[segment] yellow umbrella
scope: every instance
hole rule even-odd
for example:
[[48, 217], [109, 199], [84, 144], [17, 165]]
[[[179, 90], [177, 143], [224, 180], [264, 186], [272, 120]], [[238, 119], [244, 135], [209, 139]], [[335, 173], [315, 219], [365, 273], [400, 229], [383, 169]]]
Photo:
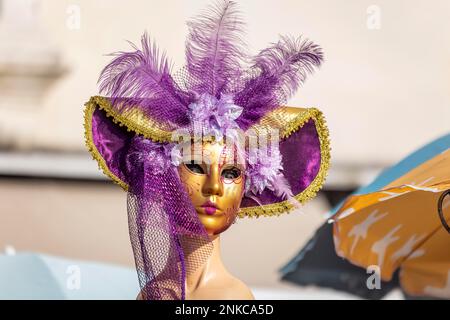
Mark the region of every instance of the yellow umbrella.
[[334, 225], [333, 231], [335, 248], [338, 255], [347, 259], [353, 264], [366, 268], [372, 267], [379, 271], [382, 280], [389, 281], [398, 268], [401, 286], [409, 295], [450, 298], [450, 229], [448, 225], [450, 218], [450, 148], [438, 155], [423, 163], [378, 191], [362, 195], [356, 195], [349, 197], [332, 218]]

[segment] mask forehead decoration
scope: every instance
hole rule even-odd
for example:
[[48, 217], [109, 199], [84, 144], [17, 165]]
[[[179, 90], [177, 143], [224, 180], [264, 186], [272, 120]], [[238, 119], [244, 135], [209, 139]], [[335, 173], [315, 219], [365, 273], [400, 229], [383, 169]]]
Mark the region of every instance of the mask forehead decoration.
[[[328, 131], [321, 112], [315, 108], [296, 108], [283, 106], [307, 78], [323, 61], [322, 48], [305, 38], [282, 37], [255, 55], [250, 57], [244, 40], [244, 23], [234, 1], [219, 0], [206, 11], [188, 22], [185, 66], [175, 73], [171, 69], [171, 63], [165, 52], [161, 52], [145, 33], [142, 37], [140, 47], [133, 45], [131, 51], [114, 53], [112, 61], [102, 70], [99, 80], [101, 96], [92, 97], [85, 107], [85, 132], [88, 149], [106, 174], [128, 192], [128, 210], [131, 239], [143, 297], [147, 299], [185, 299], [185, 278], [206, 261], [211, 251], [211, 237], [228, 228], [236, 216], [270, 216], [288, 212], [315, 195], [322, 185], [329, 165], [329, 150]], [[185, 159], [193, 155], [194, 159]]]

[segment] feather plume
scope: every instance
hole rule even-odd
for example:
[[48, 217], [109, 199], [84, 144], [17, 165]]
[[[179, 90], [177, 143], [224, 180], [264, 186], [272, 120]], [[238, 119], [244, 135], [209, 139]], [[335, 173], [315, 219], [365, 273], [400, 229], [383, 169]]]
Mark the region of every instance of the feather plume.
[[239, 124], [244, 130], [260, 119], [263, 115], [286, 102], [297, 90], [300, 85], [305, 81], [308, 74], [313, 72], [315, 67], [319, 67], [323, 59], [323, 54], [320, 47], [307, 39], [297, 38], [282, 36], [278, 42], [263, 50], [253, 59], [253, 75], [249, 77], [242, 90], [237, 94], [236, 103], [244, 107], [244, 112], [239, 120]]
[[254, 58], [255, 66], [260, 69], [263, 77], [273, 77], [278, 79], [278, 86], [277, 91], [281, 91], [286, 100], [293, 95], [301, 84], [305, 81], [308, 73], [312, 73], [315, 67], [319, 66], [324, 58], [320, 47], [307, 39], [297, 38], [282, 36], [279, 42], [263, 50]]
[[286, 200], [288, 200], [294, 207], [299, 208], [301, 207], [301, 204], [295, 199], [290, 186], [287, 180], [284, 175], [280, 173], [280, 174], [276, 175], [271, 182], [271, 188], [272, 188], [275, 195], [280, 198]]
[[271, 182], [271, 186], [273, 189], [275, 195], [280, 198], [285, 199], [290, 198], [288, 197], [293, 197], [293, 193], [292, 192], [289, 184], [287, 180], [284, 176], [284, 175], [280, 173], [273, 178]]
[[207, 11], [188, 22], [189, 32], [186, 44], [186, 59], [187, 67], [191, 81], [191, 90], [201, 93], [207, 93], [219, 98], [220, 93], [225, 93], [232, 80], [236, 79], [242, 67], [242, 63], [246, 60], [245, 45], [242, 39], [244, 24], [239, 15], [235, 2], [227, 0], [220, 0], [214, 5], [209, 7]]
[[[179, 89], [170, 74], [170, 64], [165, 52], [161, 53], [155, 44], [151, 42], [146, 32], [141, 38], [141, 50], [135, 44], [130, 43], [134, 51], [130, 52], [118, 52], [111, 54], [114, 58], [102, 71], [99, 80], [101, 94], [111, 96], [113, 104], [120, 111], [131, 108], [141, 108], [147, 115], [155, 117], [161, 120], [178, 122], [174, 118], [186, 113], [187, 107], [186, 94]], [[127, 103], [121, 103], [126, 98]]]

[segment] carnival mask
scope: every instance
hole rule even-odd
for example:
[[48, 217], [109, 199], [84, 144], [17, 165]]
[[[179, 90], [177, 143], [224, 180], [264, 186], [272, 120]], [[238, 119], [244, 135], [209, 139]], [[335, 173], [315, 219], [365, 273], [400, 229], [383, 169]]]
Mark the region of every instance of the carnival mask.
[[198, 152], [194, 151], [192, 159], [187, 158], [178, 168], [180, 178], [197, 212], [201, 222], [210, 236], [217, 235], [229, 228], [234, 221], [239, 210], [245, 187], [244, 165], [240, 164], [235, 160], [234, 153], [224, 144], [216, 142], [217, 143], [204, 143]]

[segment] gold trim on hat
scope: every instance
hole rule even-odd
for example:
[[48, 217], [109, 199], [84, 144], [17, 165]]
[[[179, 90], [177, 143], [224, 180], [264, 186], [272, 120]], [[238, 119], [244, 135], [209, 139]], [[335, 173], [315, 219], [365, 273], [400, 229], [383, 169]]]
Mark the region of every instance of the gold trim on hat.
[[85, 104], [84, 117], [85, 141], [87, 147], [92, 156], [97, 162], [100, 168], [105, 174], [126, 191], [128, 191], [128, 185], [113, 173], [111, 172], [106, 163], [106, 162], [98, 150], [93, 141], [92, 128], [92, 120], [93, 114], [96, 109], [98, 105], [94, 99], [92, 99]]
[[133, 131], [143, 136], [156, 142], [171, 142], [172, 130], [163, 124], [154, 120], [147, 116], [138, 108], [131, 108], [122, 112], [117, 111], [117, 109], [113, 107], [107, 98], [99, 96], [93, 96], [88, 103], [95, 103], [100, 109], [104, 110], [107, 116], [112, 118], [112, 120], [120, 126], [125, 126], [128, 131]]

